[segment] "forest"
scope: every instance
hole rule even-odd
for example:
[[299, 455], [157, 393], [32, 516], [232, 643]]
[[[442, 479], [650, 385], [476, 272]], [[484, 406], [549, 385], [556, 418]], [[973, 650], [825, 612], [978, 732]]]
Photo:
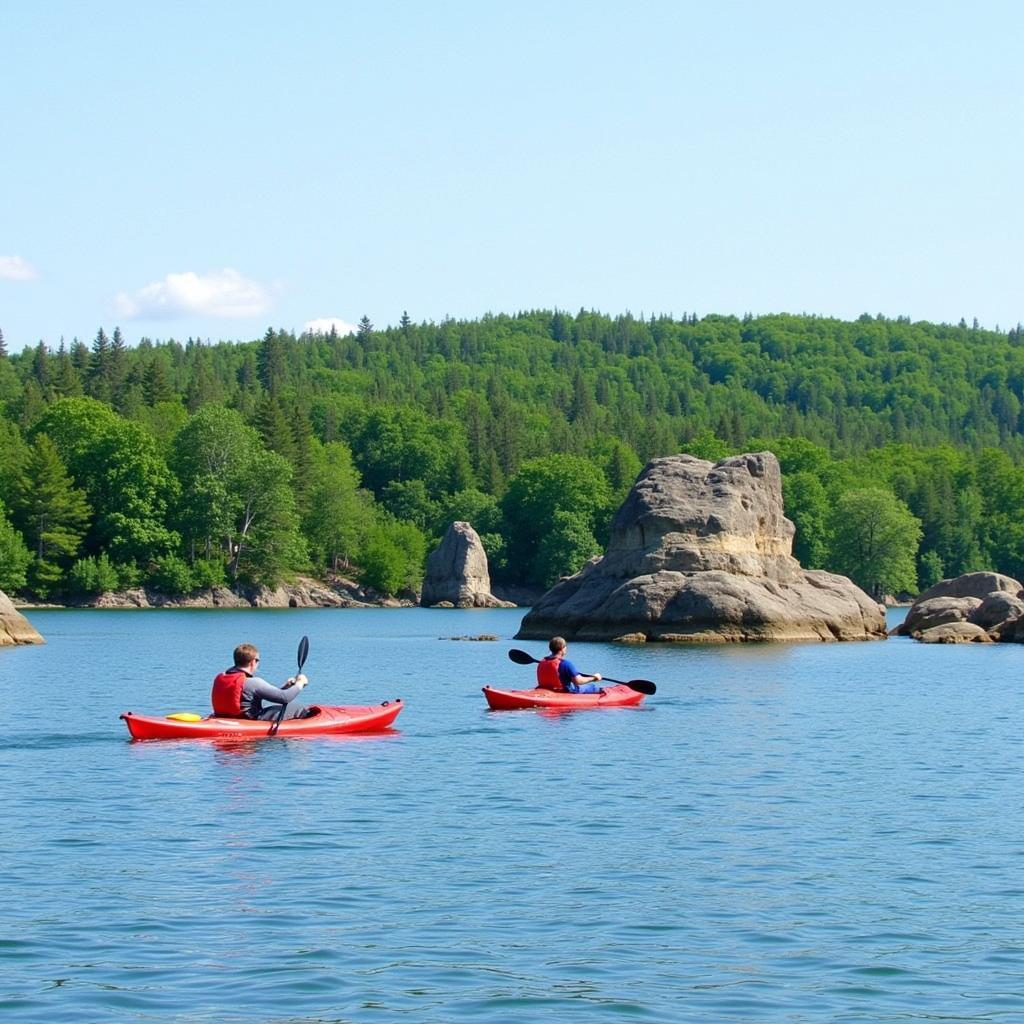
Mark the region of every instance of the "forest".
[[469, 520], [483, 539], [495, 584], [545, 588], [602, 549], [615, 511], [647, 459], [683, 451], [711, 459], [769, 448], [780, 458], [787, 516], [797, 525], [794, 552], [804, 566], [845, 573], [875, 595], [916, 592], [940, 579], [983, 568], [1024, 577], [1024, 340], [1020, 325], [1004, 332], [866, 315], [851, 321], [804, 315], [641, 317], [541, 310], [417, 324], [405, 313], [398, 325], [379, 330], [365, 316], [354, 334], [298, 334], [273, 328], [249, 342], [143, 339], [129, 347], [120, 330], [10, 354], [0, 333], [0, 590], [28, 598], [58, 601], [141, 584], [175, 595], [208, 586], [277, 582], [297, 573], [342, 572], [385, 595], [418, 589], [427, 556], [453, 520]]

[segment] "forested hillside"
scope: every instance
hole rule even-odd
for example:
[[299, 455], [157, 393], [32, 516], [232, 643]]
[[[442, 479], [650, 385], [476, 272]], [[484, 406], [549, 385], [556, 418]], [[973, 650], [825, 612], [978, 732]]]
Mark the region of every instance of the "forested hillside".
[[1023, 575], [1024, 340], [1019, 326], [1007, 333], [864, 316], [854, 322], [804, 316], [649, 318], [539, 311], [436, 324], [402, 323], [379, 332], [364, 318], [356, 335], [300, 335], [274, 330], [250, 343], [150, 342], [127, 348], [120, 331], [10, 355], [0, 341], [0, 588], [48, 598], [145, 582], [172, 593], [219, 582], [272, 582], [294, 571], [340, 569], [387, 593], [419, 585], [425, 554], [453, 519], [467, 519], [482, 533], [497, 581], [546, 586], [601, 548], [613, 513], [646, 459], [685, 450], [708, 458], [769, 447], [782, 461], [787, 513], [798, 525], [796, 553], [805, 565], [843, 571], [874, 592], [922, 587], [939, 578], [982, 567]]

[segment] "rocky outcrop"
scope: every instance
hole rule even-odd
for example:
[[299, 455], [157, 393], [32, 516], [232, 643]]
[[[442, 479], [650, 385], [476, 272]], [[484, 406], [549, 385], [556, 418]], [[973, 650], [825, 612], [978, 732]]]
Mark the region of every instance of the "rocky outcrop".
[[981, 626], [965, 621], [958, 621], [935, 626], [921, 631], [915, 637], [923, 643], [934, 643], [947, 644], [977, 642], [984, 643], [992, 643], [992, 637]]
[[44, 644], [45, 640], [23, 615], [14, 606], [10, 599], [4, 592], [0, 590], [0, 646], [6, 646], [28, 644]]
[[589, 562], [579, 573], [563, 580], [540, 599], [523, 621], [517, 638], [542, 639], [558, 633], [570, 639], [702, 642], [773, 640], [849, 640], [885, 637], [884, 609], [848, 579], [828, 572], [803, 570], [791, 554], [794, 526], [784, 515], [778, 460], [769, 451], [726, 458], [714, 464], [688, 455], [660, 458], [648, 463], [614, 519], [610, 542], [604, 555]]
[[385, 597], [342, 576], [333, 576], [323, 581], [301, 576], [288, 583], [272, 588], [260, 585], [233, 589], [222, 587], [209, 588], [182, 595], [170, 595], [143, 588], [105, 593], [77, 602], [77, 606], [113, 609], [148, 608], [308, 608], [335, 607], [409, 607], [415, 603], [411, 596], [400, 598]]
[[420, 603], [426, 606], [444, 605], [462, 608], [482, 608], [513, 607], [509, 602], [502, 601], [492, 595], [486, 552], [478, 535], [468, 522], [452, 522], [438, 548], [428, 556]]
[[906, 618], [893, 632], [925, 642], [959, 642], [996, 640], [1006, 642], [1024, 642], [1024, 592], [1019, 581], [1002, 574], [991, 572], [974, 572], [941, 582], [923, 592], [910, 608]]

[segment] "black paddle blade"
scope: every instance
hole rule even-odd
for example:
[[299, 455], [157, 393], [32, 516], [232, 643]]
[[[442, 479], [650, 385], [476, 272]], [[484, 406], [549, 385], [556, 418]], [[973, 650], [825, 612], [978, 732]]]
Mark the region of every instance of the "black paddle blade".
[[656, 693], [656, 684], [648, 680], [637, 679], [626, 681], [604, 676], [603, 681], [627, 686], [635, 691], [650, 695]]
[[307, 658], [309, 649], [309, 641], [307, 636], [303, 636], [300, 641], [298, 647], [297, 655], [298, 671], [300, 672]]
[[627, 681], [626, 685], [635, 691], [650, 695], [655, 694], [657, 689], [656, 684], [651, 681], [640, 679]]
[[518, 664], [525, 665], [535, 663], [538, 661], [526, 652], [514, 649], [508, 652], [508, 657], [514, 662]]

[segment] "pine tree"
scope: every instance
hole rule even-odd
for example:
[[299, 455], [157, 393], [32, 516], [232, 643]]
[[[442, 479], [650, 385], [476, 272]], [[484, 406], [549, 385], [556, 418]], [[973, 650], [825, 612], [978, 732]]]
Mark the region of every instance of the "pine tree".
[[72, 363], [79, 376], [83, 379], [87, 377], [90, 366], [91, 359], [89, 347], [79, 339], [75, 337], [72, 342], [70, 349], [70, 355]]
[[3, 334], [2, 330], [0, 330], [0, 359], [6, 359], [8, 356], [8, 352], [5, 340]]
[[152, 407], [158, 403], [175, 401], [176, 396], [169, 382], [165, 360], [158, 353], [150, 360], [144, 372], [142, 386], [146, 404]]
[[110, 342], [102, 327], [98, 331], [93, 343], [88, 375], [88, 390], [90, 396], [104, 402], [110, 403], [112, 396]]
[[115, 327], [112, 336], [108, 361], [107, 375], [112, 398], [120, 411], [128, 370], [128, 358], [127, 347], [119, 327]]
[[264, 389], [271, 395], [277, 396], [283, 389], [287, 381], [288, 367], [284, 340], [280, 334], [269, 327], [261, 343], [257, 360], [259, 379]]
[[52, 441], [43, 433], [36, 437], [17, 485], [13, 507], [15, 520], [33, 552], [34, 558], [29, 574], [34, 587], [40, 594], [47, 594], [61, 578], [64, 567], [76, 554], [89, 522], [91, 512], [84, 493], [75, 487]]
[[281, 455], [291, 463], [295, 461], [296, 453], [295, 442], [289, 422], [279, 402], [272, 395], [266, 394], [259, 402], [256, 408], [255, 425], [268, 449]]

